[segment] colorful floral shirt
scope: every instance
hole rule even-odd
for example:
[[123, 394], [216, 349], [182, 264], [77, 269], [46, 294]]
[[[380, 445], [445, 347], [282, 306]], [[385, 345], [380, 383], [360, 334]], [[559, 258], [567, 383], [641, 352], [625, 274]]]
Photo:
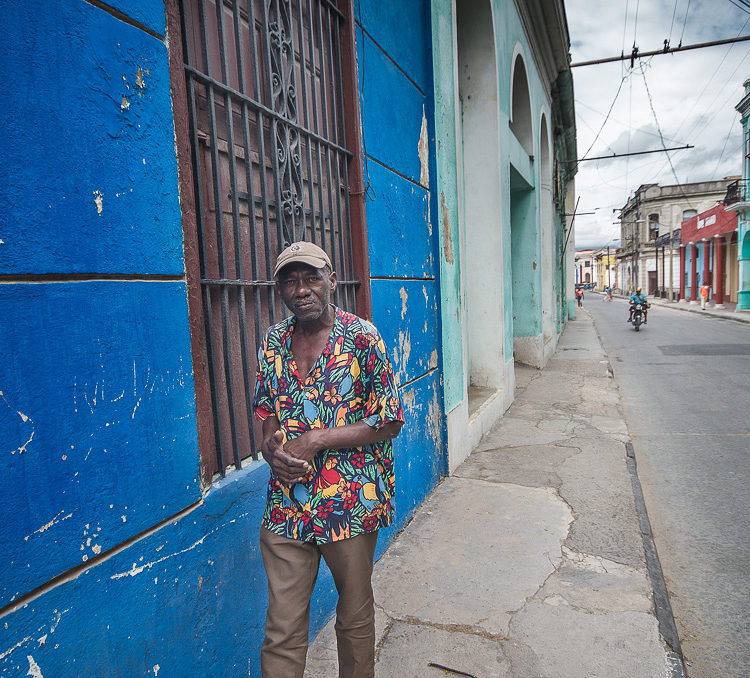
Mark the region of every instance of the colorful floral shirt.
[[[267, 330], [259, 350], [254, 403], [256, 416], [262, 420], [273, 414], [278, 417], [285, 440], [290, 440], [311, 429], [341, 426], [364, 420], [372, 427], [379, 428], [390, 422], [404, 420], [403, 408], [385, 346], [375, 327], [359, 317], [335, 307], [335, 321], [326, 346], [306, 377], [299, 375], [291, 347], [296, 318], [290, 317]], [[392, 440], [354, 448], [320, 450], [311, 462], [312, 472], [307, 480], [285, 488], [271, 475], [262, 526], [279, 535], [309, 542], [324, 543], [352, 537], [390, 525], [393, 519], [394, 469]]]

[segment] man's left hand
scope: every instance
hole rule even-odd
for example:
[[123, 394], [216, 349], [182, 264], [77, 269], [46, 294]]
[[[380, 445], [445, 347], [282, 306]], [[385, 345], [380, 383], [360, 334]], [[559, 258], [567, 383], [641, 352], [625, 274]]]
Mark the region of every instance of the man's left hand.
[[318, 443], [320, 429], [313, 429], [305, 432], [299, 436], [287, 442], [284, 446], [284, 451], [291, 456], [308, 462], [311, 462], [316, 453], [325, 448]]

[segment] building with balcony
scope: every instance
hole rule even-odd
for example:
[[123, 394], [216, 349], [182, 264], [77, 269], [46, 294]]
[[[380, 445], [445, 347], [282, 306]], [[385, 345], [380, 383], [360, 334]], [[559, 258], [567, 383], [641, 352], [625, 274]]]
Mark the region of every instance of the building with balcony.
[[727, 211], [737, 212], [738, 274], [737, 311], [750, 310], [750, 192], [749, 188], [750, 178], [750, 78], [744, 82], [745, 94], [736, 107], [741, 116], [741, 123], [743, 127], [743, 151], [742, 178], [728, 185], [724, 202]]
[[720, 180], [661, 186], [655, 183], [641, 185], [621, 210], [621, 245], [617, 252], [617, 287], [624, 292], [630, 292], [639, 287], [647, 294], [675, 301], [679, 298], [679, 259], [682, 222], [715, 206], [724, 199], [728, 185], [740, 177], [732, 176]]

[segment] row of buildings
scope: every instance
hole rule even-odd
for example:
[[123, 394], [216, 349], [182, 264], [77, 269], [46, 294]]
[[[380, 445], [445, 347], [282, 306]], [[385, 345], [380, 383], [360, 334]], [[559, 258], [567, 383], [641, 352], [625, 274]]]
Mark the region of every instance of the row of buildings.
[[610, 245], [602, 248], [576, 251], [576, 283], [591, 284], [600, 290], [610, 287], [618, 292], [629, 294], [639, 287], [648, 295], [675, 301], [698, 302], [700, 285], [707, 283], [710, 288], [710, 302], [718, 308], [730, 307], [740, 311], [750, 310], [750, 194], [747, 189], [750, 178], [750, 79], [744, 83], [745, 95], [737, 106], [743, 127], [742, 176], [727, 177], [721, 180], [664, 186], [649, 184], [640, 186], [622, 209], [620, 214], [621, 234], [619, 246]]
[[[284, 244], [302, 238], [319, 243], [330, 254], [340, 280], [336, 304], [375, 321], [389, 347], [405, 405], [406, 424], [395, 444], [398, 521], [380, 535], [379, 555], [445, 473], [451, 472], [513, 401], [516, 362], [543, 367], [573, 311], [573, 213], [576, 136], [567, 24], [562, 0], [356, 0], [9, 0], [0, 10], [6, 42], [0, 60], [6, 79], [0, 110], [4, 157], [0, 205], [0, 352], [0, 420], [3, 436], [0, 544], [0, 669], [3, 675], [257, 676], [267, 592], [257, 541], [269, 472], [257, 451], [258, 433], [250, 406], [256, 349], [265, 328], [285, 315], [272, 280], [273, 261]], [[336, 597], [332, 578], [322, 570], [311, 609], [313, 634], [331, 617]]]
[[575, 284], [593, 284], [599, 291], [609, 287], [618, 292], [629, 294], [638, 287], [648, 295], [675, 301], [698, 302], [700, 285], [709, 283], [711, 303], [720, 308], [730, 305], [738, 311], [750, 310], [750, 151], [750, 79], [744, 83], [745, 94], [736, 107], [741, 117], [743, 140], [741, 163], [743, 175], [727, 177], [720, 180], [663, 186], [648, 184], [641, 185], [620, 211], [621, 236], [617, 247], [612, 243], [599, 249], [583, 249], [575, 252]]

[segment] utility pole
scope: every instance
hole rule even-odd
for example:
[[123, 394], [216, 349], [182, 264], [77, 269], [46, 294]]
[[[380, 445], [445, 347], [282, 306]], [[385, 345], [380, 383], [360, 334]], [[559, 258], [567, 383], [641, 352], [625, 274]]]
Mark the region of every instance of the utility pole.
[[672, 214], [670, 214], [669, 219], [669, 247], [670, 251], [669, 264], [669, 303], [673, 302], [673, 233], [673, 225]]

